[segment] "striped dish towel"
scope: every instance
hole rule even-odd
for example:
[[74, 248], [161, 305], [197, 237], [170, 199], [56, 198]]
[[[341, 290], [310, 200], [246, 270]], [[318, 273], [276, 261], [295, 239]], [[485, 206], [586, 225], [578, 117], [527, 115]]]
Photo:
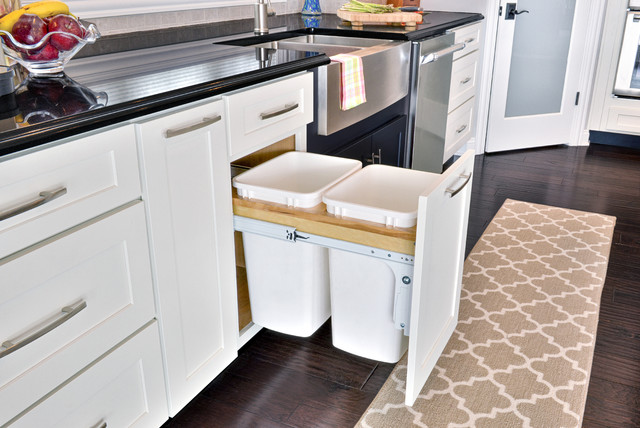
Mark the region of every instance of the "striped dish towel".
[[340, 93], [341, 99], [341, 110], [348, 110], [361, 104], [366, 102], [366, 98], [362, 60], [359, 56], [347, 54], [338, 54], [331, 57], [331, 60], [341, 63], [341, 89]]

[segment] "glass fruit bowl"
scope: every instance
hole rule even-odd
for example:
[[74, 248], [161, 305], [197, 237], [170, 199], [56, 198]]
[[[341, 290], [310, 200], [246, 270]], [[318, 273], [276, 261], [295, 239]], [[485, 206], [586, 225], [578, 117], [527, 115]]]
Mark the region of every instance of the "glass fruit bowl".
[[57, 75], [63, 72], [65, 64], [81, 49], [87, 44], [92, 44], [100, 37], [100, 33], [94, 24], [78, 20], [82, 33], [82, 38], [70, 33], [59, 31], [49, 31], [36, 44], [24, 44], [15, 39], [14, 35], [4, 30], [0, 30], [0, 36], [2, 40], [2, 48], [6, 56], [14, 60], [23, 66], [31, 73], [37, 75]]

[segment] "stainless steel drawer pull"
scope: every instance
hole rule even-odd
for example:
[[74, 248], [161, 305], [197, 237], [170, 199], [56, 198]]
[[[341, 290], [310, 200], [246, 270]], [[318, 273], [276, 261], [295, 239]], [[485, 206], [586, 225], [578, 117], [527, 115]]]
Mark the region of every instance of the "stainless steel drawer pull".
[[107, 422], [105, 421], [101, 421], [97, 423], [98, 424], [92, 426], [91, 428], [107, 428]]
[[260, 120], [264, 120], [279, 116], [286, 113], [294, 110], [299, 107], [299, 103], [295, 102], [297, 103], [285, 105], [282, 109], [273, 112], [265, 113], [261, 113], [260, 116]]
[[464, 43], [468, 44], [473, 42], [477, 39], [473, 38], [470, 38], [464, 41], [466, 42]]
[[465, 48], [467, 44], [463, 43], [459, 43], [439, 51], [430, 53], [421, 57], [420, 65], [422, 65], [436, 61], [440, 58], [449, 54], [452, 54]]
[[463, 132], [463, 131], [467, 129], [467, 125], [465, 125], [467, 124], [463, 125], [459, 128], [456, 131], [457, 134], [459, 134]]
[[464, 85], [465, 84], [471, 81], [472, 79], [471, 77], [467, 77], [461, 81], [459, 82]]
[[378, 160], [378, 164], [382, 164], [382, 150], [380, 147], [378, 150], [378, 154], [375, 154], [373, 151], [370, 159], [366, 159], [366, 162], [370, 164], [375, 164], [376, 162], [376, 160]]
[[460, 192], [469, 182], [472, 176], [472, 175], [471, 171], [469, 174], [461, 174], [460, 177], [461, 178], [465, 179], [461, 186], [456, 189], [448, 188], [444, 191], [449, 194], [451, 199], [452, 198]]
[[67, 187], [63, 187], [58, 189], [49, 191], [44, 191], [40, 192], [38, 198], [35, 199], [17, 207], [9, 209], [5, 211], [0, 212], [0, 221], [10, 218], [45, 204], [67, 193]]
[[221, 120], [221, 115], [217, 115], [212, 117], [204, 117], [201, 122], [176, 129], [169, 129], [164, 132], [165, 138], [170, 138], [188, 133], [205, 127], [213, 124]]
[[0, 359], [16, 351], [32, 342], [58, 327], [76, 315], [87, 307], [87, 302], [83, 300], [72, 306], [66, 306], [61, 309], [61, 313], [55, 316], [52, 320], [42, 327], [30, 334], [26, 333], [18, 337], [3, 342], [0, 348]]

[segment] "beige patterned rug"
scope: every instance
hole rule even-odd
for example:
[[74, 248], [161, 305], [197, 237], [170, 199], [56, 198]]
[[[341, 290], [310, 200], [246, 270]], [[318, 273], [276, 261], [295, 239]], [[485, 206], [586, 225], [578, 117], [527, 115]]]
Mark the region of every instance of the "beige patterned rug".
[[466, 260], [465, 264], [458, 326], [413, 407], [404, 406], [406, 355], [397, 365], [388, 380], [358, 423], [358, 427], [548, 427], [576, 427], [581, 425], [591, 368], [602, 288], [604, 282], [615, 221], [614, 217], [516, 201], [507, 199]]

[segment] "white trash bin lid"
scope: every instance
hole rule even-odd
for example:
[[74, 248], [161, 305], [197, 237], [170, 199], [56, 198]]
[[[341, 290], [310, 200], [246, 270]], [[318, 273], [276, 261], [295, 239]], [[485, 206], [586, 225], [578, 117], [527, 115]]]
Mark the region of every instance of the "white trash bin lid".
[[233, 178], [233, 185], [237, 190], [240, 197], [283, 204], [293, 207], [308, 208], [318, 205], [322, 200], [323, 193], [338, 182], [362, 168], [362, 162], [355, 160], [300, 151], [291, 151], [263, 163]]
[[322, 199], [326, 206], [328, 212], [339, 217], [346, 217], [370, 221], [396, 227], [411, 227], [416, 225], [419, 196], [438, 180], [438, 174], [378, 164], [366, 166], [361, 170], [342, 181], [325, 193]]

